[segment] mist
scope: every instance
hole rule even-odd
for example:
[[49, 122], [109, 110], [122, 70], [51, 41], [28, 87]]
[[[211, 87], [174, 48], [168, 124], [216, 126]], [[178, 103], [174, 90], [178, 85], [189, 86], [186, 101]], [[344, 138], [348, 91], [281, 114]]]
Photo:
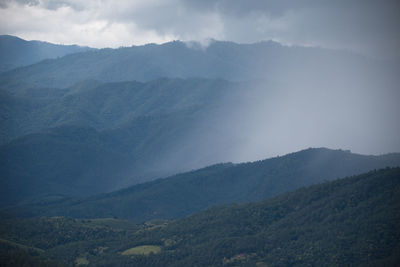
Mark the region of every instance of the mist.
[[[231, 88], [225, 91], [219, 102], [218, 107], [206, 114], [189, 133], [186, 139], [177, 141], [174, 149], [163, 158], [161, 166], [168, 168], [172, 166], [184, 166], [189, 170], [220, 162], [248, 162], [277, 156], [312, 147], [323, 147], [350, 150], [354, 153], [379, 155], [400, 150], [400, 122], [398, 118], [400, 111], [398, 86], [399, 82], [398, 70], [393, 62], [367, 58], [355, 54], [331, 51], [321, 53], [317, 51], [305, 61], [303, 56], [296, 59], [294, 51], [290, 57], [280, 57], [275, 60], [268, 55], [257, 55], [261, 60], [254, 74], [261, 79], [254, 81], [244, 81], [232, 83]], [[264, 63], [269, 59], [273, 63]]]

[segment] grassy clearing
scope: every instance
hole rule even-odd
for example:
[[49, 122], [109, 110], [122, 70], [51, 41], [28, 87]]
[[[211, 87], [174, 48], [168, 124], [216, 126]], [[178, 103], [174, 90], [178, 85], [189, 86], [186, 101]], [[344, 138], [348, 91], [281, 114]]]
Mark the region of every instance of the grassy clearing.
[[77, 258], [75, 262], [77, 266], [82, 265], [88, 265], [89, 263], [89, 262], [86, 257], [80, 257], [78, 258]]
[[143, 245], [145, 246], [139, 246], [131, 248], [122, 252], [121, 254], [124, 255], [148, 255], [151, 253], [152, 253], [156, 254], [161, 252], [161, 247], [159, 246], [147, 245]]

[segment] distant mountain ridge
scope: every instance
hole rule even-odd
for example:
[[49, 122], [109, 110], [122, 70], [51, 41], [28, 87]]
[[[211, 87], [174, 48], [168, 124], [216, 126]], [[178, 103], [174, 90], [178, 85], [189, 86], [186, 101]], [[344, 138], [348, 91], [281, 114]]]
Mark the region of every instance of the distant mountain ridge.
[[37, 63], [45, 59], [50, 59], [64, 56], [68, 54], [87, 51], [92, 49], [92, 48], [75, 45], [58, 45], [46, 42], [38, 41], [27, 41], [17, 37], [9, 35], [0, 35], [0, 72], [4, 72], [12, 69]]
[[156, 219], [169, 219], [182, 217], [215, 205], [258, 201], [306, 186], [346, 176], [358, 174], [371, 170], [391, 166], [400, 166], [400, 153], [377, 156], [368, 156], [353, 154], [347, 151], [319, 148], [305, 150], [283, 156], [250, 163], [234, 164], [220, 164], [195, 171], [180, 174], [163, 179], [141, 184], [111, 193], [80, 199], [68, 199], [56, 198], [55, 203], [53, 198], [40, 200], [35, 204], [11, 208], [10, 211], [29, 216], [65, 216], [82, 218], [115, 217], [129, 219], [135, 222], [141, 222]]
[[0, 85], [9, 88], [20, 87], [20, 83], [47, 87], [64, 88], [86, 79], [98, 80], [102, 82], [139, 81], [144, 82], [163, 77], [174, 78], [186, 78], [199, 77], [211, 79], [221, 78], [231, 81], [243, 81], [263, 79], [272, 79], [281, 80], [289, 75], [295, 75], [295, 79], [303, 76], [328, 75], [334, 72], [336, 76], [353, 75], [365, 70], [371, 73], [387, 71], [389, 65], [384, 62], [378, 62], [353, 54], [340, 51], [301, 47], [288, 47], [271, 41], [252, 44], [239, 44], [228, 42], [214, 41], [206, 48], [197, 48], [180, 41], [175, 41], [158, 45], [152, 44], [114, 49], [106, 49], [92, 50], [82, 53], [68, 55], [62, 58], [47, 60], [37, 64], [8, 72], [0, 75]]

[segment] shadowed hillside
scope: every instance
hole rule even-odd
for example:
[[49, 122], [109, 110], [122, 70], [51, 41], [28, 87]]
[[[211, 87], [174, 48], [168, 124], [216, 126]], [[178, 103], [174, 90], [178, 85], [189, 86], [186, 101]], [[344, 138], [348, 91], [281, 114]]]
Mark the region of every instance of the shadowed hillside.
[[320, 266], [325, 265], [346, 266], [395, 266], [399, 263], [400, 239], [399, 223], [400, 217], [400, 168], [375, 171], [358, 176], [301, 189], [260, 203], [214, 208], [172, 223], [166, 227], [137, 235], [130, 248], [143, 244], [156, 244], [163, 247], [163, 253], [148, 257], [137, 257], [130, 260], [126, 259], [121, 262], [129, 262], [134, 266], [189, 266], [195, 264], [199, 266], [270, 266]]
[[82, 47], [75, 45], [57, 45], [45, 42], [37, 41], [27, 41], [14, 36], [6, 35], [0, 35], [0, 72], [8, 71], [12, 69], [37, 63], [45, 59], [57, 58], [69, 54], [87, 51], [92, 49], [87, 47]]
[[51, 199], [44, 199], [32, 205], [21, 206], [8, 209], [11, 213], [26, 216], [68, 216], [82, 218], [107, 217], [117, 217], [129, 219], [135, 222], [141, 222], [156, 219], [168, 219], [181, 217], [209, 207], [215, 205], [231, 203], [240, 203], [252, 201], [257, 201], [302, 187], [345, 176], [363, 173], [369, 170], [390, 166], [400, 166], [400, 154], [391, 154], [380, 156], [366, 156], [355, 154], [345, 151], [320, 148], [321, 149], [309, 149], [279, 157], [251, 163], [235, 164], [221, 164], [155, 181], [141, 184], [111, 193], [96, 196], [84, 199], [58, 199], [53, 204]]
[[25, 219], [7, 218], [0, 218], [0, 255], [4, 264], [14, 263], [37, 264], [43, 266], [86, 264], [90, 266], [276, 266], [308, 266], [312, 265], [353, 266], [396, 266], [399, 261], [400, 237], [399, 225], [400, 193], [400, 168], [391, 169], [387, 168], [361, 175], [337, 180], [304, 188], [256, 203], [214, 207], [179, 220], [171, 221], [147, 222], [141, 225], [134, 225], [125, 220], [107, 218], [97, 219], [75, 219], [60, 217], [46, 217]]

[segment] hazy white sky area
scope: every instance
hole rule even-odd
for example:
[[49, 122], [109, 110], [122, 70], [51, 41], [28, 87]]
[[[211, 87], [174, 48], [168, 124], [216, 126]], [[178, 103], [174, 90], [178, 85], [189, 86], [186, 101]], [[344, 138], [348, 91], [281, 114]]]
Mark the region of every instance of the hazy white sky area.
[[387, 58], [399, 57], [400, 35], [399, 27], [400, 1], [394, 0], [234, 0], [64, 0], [0, 0], [0, 34], [15, 35], [28, 40], [39, 40], [63, 44], [76, 44], [94, 47], [115, 47], [167, 42], [172, 40], [195, 41], [205, 42], [209, 39], [226, 40], [242, 43], [250, 43], [265, 40], [274, 40], [287, 45], [319, 46], [329, 48], [350, 50], [371, 56]]

